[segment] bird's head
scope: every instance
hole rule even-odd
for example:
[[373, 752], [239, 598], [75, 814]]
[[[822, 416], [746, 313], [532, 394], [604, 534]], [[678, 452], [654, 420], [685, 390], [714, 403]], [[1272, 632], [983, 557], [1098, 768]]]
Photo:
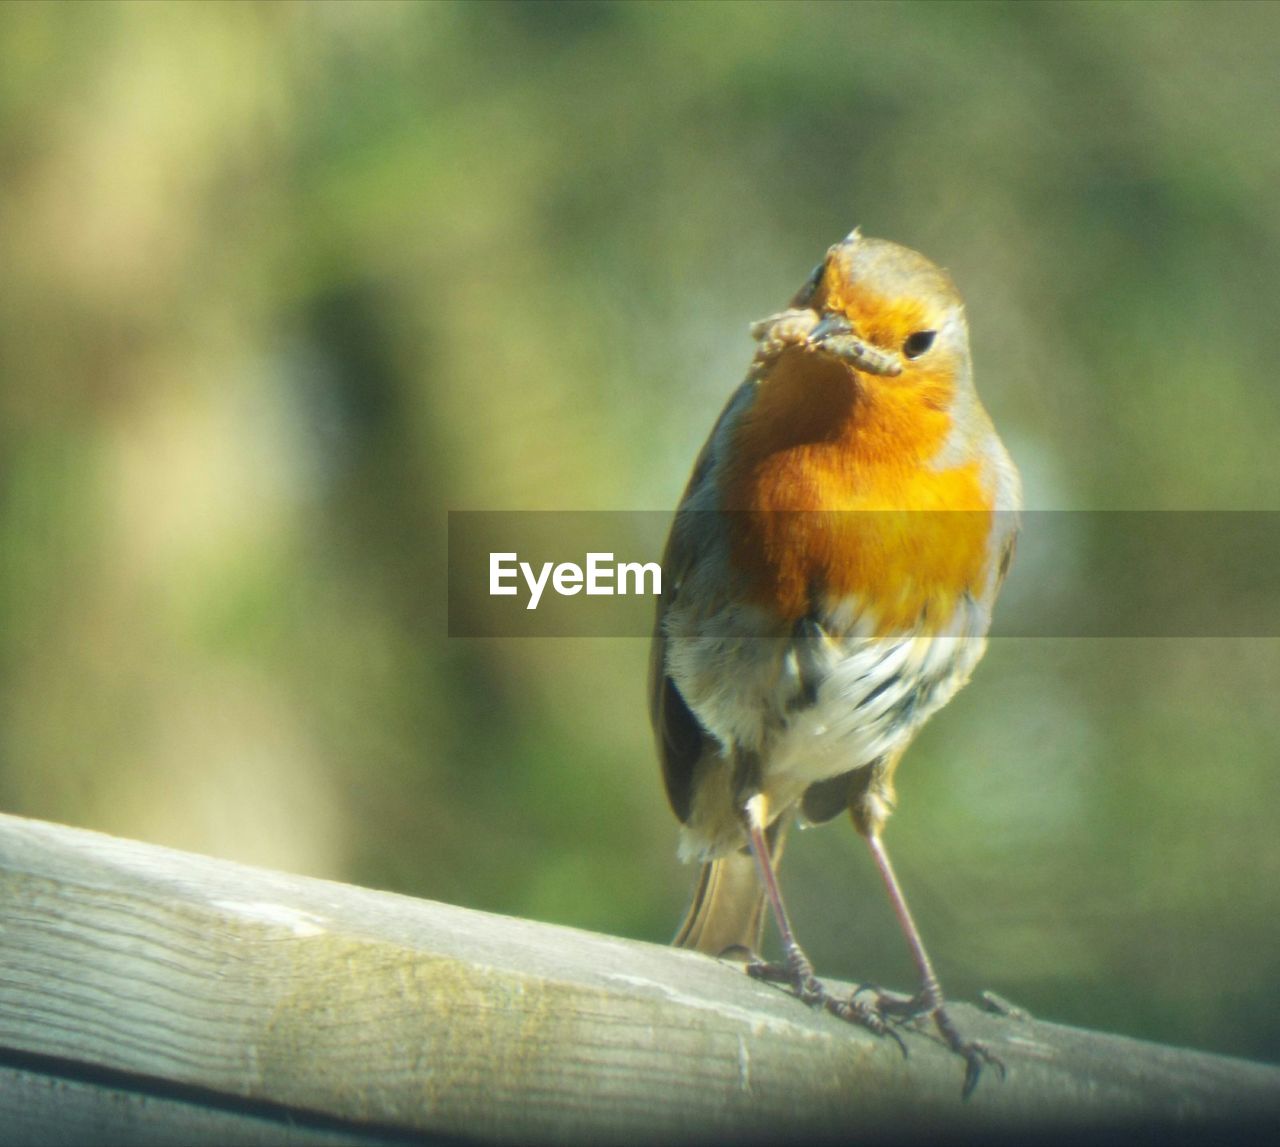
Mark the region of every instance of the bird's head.
[[844, 362], [868, 386], [912, 387], [946, 400], [971, 383], [967, 324], [962, 301], [949, 276], [921, 254], [890, 241], [863, 237], [857, 229], [830, 250], [792, 302], [793, 307], [813, 310], [821, 319], [809, 335], [809, 348]]

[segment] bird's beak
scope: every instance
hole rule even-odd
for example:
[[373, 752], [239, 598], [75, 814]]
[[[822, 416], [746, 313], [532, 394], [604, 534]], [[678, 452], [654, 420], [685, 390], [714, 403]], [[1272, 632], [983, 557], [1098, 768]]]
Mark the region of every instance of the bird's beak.
[[808, 343], [814, 349], [843, 361], [862, 372], [886, 376], [896, 376], [902, 372], [902, 363], [896, 355], [880, 348], [858, 337], [848, 319], [838, 314], [828, 314], [809, 332]]

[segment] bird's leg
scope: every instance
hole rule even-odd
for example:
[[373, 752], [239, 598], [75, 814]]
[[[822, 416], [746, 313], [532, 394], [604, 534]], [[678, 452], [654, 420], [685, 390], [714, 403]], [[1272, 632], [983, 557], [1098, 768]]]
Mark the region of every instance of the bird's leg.
[[841, 999], [832, 995], [817, 979], [811, 962], [796, 940], [781, 893], [766, 837], [768, 820], [766, 797], [758, 792], [745, 802], [744, 818], [751, 850], [782, 940], [784, 959], [780, 966], [756, 959], [748, 964], [747, 972], [755, 978], [789, 984], [800, 1000], [812, 1006], [820, 1006], [837, 1017], [864, 1027], [879, 1035], [887, 1035], [896, 1040], [905, 1057], [906, 1049], [900, 1036], [888, 1026], [876, 1006], [853, 997]]
[[921, 978], [921, 988], [915, 996], [905, 1001], [880, 997], [878, 1008], [882, 1015], [897, 1015], [905, 1017], [930, 1016], [947, 1046], [966, 1061], [966, 1074], [962, 1094], [967, 1098], [976, 1086], [983, 1066], [989, 1064], [997, 1069], [1003, 1078], [1005, 1071], [1003, 1063], [982, 1043], [967, 1039], [959, 1032], [946, 1009], [941, 986], [909, 909], [877, 829], [866, 833], [865, 838], [885, 884], [896, 916], [904, 933]]
[[826, 992], [814, 974], [813, 966], [797, 942], [782, 897], [765, 835], [768, 820], [766, 799], [762, 793], [756, 793], [744, 803], [744, 820], [752, 853], [783, 944], [784, 962], [779, 966], [756, 961], [749, 966], [750, 973], [758, 978], [790, 983], [800, 999], [809, 1004], [821, 1003]]

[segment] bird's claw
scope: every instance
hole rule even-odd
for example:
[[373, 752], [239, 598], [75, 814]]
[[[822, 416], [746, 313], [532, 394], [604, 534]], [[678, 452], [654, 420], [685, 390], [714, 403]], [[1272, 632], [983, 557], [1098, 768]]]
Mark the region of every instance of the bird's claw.
[[893, 1039], [906, 1059], [908, 1052], [905, 1043], [897, 1031], [888, 1023], [876, 1004], [866, 1002], [857, 998], [866, 988], [857, 988], [846, 998], [836, 997], [816, 978], [806, 957], [797, 952], [783, 964], [770, 963], [753, 956], [746, 968], [749, 975], [761, 981], [788, 985], [802, 1002], [814, 1007], [819, 1007], [839, 1019], [863, 1027], [878, 1036]]
[[962, 1099], [968, 1099], [976, 1088], [983, 1067], [989, 1065], [995, 1068], [1003, 1081], [1007, 1074], [1005, 1064], [982, 1042], [966, 1039], [955, 1026], [945, 1008], [940, 1003], [932, 1012], [937, 1029], [952, 1052], [962, 1057], [966, 1063], [965, 1079], [962, 1088]]
[[892, 1019], [901, 1025], [931, 1017], [947, 1048], [965, 1060], [966, 1068], [961, 1098], [967, 1099], [977, 1086], [983, 1067], [989, 1065], [997, 1070], [1002, 1080], [1006, 1077], [1006, 1066], [983, 1042], [966, 1039], [955, 1026], [939, 994], [925, 989], [910, 997], [895, 996], [876, 990], [874, 1009], [883, 1022]]
[[1007, 1072], [1005, 1065], [985, 1044], [977, 1041], [968, 1041], [956, 1046], [952, 1046], [952, 1050], [964, 1058], [966, 1062], [965, 1080], [962, 1089], [962, 1099], [968, 1099], [977, 1086], [983, 1067], [989, 1065], [997, 1070], [1002, 1081], [1006, 1078]]
[[[967, 1100], [976, 1088], [983, 1068], [991, 1065], [1003, 1080], [1007, 1074], [1005, 1065], [983, 1042], [965, 1039], [956, 1028], [938, 995], [924, 990], [911, 997], [891, 996], [877, 988], [866, 986], [858, 987], [845, 998], [834, 996], [814, 975], [812, 965], [799, 949], [794, 949], [783, 963], [766, 962], [751, 952], [746, 971], [752, 978], [788, 986], [801, 1001], [810, 1006], [819, 1007], [841, 1020], [861, 1026], [878, 1036], [891, 1038], [898, 1046], [904, 1058], [908, 1058], [908, 1047], [896, 1027], [914, 1020], [930, 1016], [948, 1048], [966, 1061], [962, 1098]], [[858, 998], [865, 992], [873, 993], [872, 1003]]]
[[797, 949], [789, 954], [785, 962], [781, 964], [767, 962], [755, 956], [748, 962], [746, 970], [751, 977], [767, 982], [787, 984], [802, 1002], [810, 1006], [823, 1005], [830, 995], [815, 976], [813, 968], [807, 957]]
[[830, 995], [825, 1002], [826, 1010], [841, 1019], [866, 1028], [876, 1035], [893, 1039], [897, 1044], [904, 1058], [908, 1058], [908, 1052], [905, 1042], [897, 1031], [887, 1023], [885, 1018], [875, 1006], [856, 999], [861, 989], [857, 989], [846, 999], [839, 999]]
[[910, 997], [889, 994], [877, 989], [875, 996], [875, 1007], [882, 1017], [893, 1019], [900, 1023], [905, 1023], [935, 1014], [940, 1005], [939, 1001], [923, 992]]

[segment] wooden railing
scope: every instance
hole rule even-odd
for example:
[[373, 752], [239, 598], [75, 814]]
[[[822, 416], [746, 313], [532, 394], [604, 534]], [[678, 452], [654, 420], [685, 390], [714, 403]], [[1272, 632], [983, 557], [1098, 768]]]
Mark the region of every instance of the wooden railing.
[[956, 1014], [1008, 1064], [1005, 1080], [988, 1071], [971, 1099], [961, 1100], [963, 1064], [927, 1032], [905, 1029], [906, 1059], [895, 1043], [813, 1010], [734, 967], [693, 953], [242, 866], [41, 822], [0, 816], [0, 1143], [388, 1143], [440, 1138], [504, 1143], [734, 1140], [803, 1142], [938, 1134], [948, 1139], [1044, 1132], [1087, 1134], [1134, 1124], [1195, 1132], [1263, 1126], [1280, 1114], [1280, 1068], [957, 1007]]

